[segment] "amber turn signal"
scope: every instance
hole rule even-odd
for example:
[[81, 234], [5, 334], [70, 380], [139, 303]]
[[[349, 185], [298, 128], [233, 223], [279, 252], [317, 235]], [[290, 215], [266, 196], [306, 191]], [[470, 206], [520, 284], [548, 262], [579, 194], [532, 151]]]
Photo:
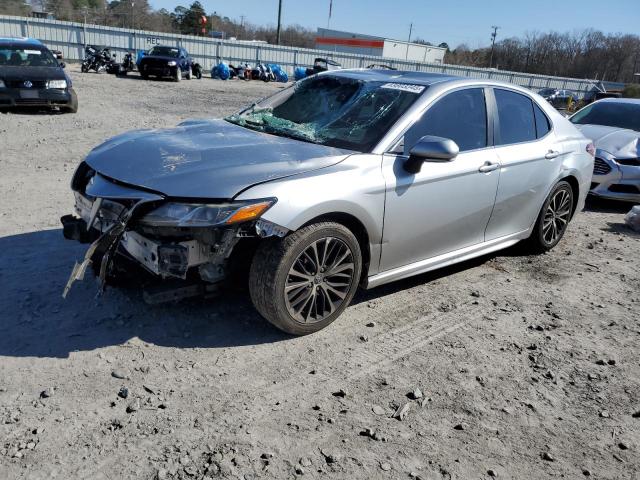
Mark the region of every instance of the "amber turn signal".
[[262, 202], [242, 207], [235, 211], [226, 221], [227, 224], [249, 221], [260, 217], [273, 203], [269, 201]]

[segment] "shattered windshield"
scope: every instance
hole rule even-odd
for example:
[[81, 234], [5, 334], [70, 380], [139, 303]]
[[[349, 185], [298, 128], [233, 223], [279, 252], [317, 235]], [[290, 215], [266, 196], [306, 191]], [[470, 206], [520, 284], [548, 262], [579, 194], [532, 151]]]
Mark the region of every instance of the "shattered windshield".
[[426, 87], [418, 85], [383, 82], [364, 81], [341, 76], [322, 75], [308, 78], [285, 90], [256, 104], [240, 113], [226, 118], [229, 122], [251, 129], [271, 134], [329, 146], [365, 152], [370, 151], [391, 127], [416, 100]]

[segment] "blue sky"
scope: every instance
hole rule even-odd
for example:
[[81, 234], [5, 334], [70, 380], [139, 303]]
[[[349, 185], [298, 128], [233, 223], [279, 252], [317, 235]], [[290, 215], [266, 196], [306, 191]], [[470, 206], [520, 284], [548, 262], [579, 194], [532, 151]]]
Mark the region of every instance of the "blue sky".
[[[537, 0], [533, 1], [507, 0], [333, 0], [333, 15], [331, 21], [331, 28], [400, 39], [407, 39], [410, 22], [414, 23], [413, 35], [434, 43], [447, 42], [453, 47], [463, 42], [472, 47], [484, 46], [490, 43], [491, 25], [500, 25], [499, 38], [519, 36], [528, 31], [571, 31], [592, 28], [607, 32], [640, 33], [640, 0], [554, 0]], [[208, 13], [215, 11], [221, 15], [237, 19], [244, 14], [247, 21], [256, 24], [276, 24], [278, 0], [200, 0]], [[297, 23], [309, 28], [326, 27], [330, 0], [283, 0], [283, 24]], [[179, 4], [187, 6], [193, 0], [150, 0], [152, 7], [172, 9]]]

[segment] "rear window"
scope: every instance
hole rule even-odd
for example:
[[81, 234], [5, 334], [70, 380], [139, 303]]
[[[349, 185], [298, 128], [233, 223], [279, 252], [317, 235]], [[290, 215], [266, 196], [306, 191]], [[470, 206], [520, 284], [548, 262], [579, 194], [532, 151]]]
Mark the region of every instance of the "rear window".
[[499, 131], [496, 140], [496, 145], [505, 145], [526, 142], [536, 140], [537, 136], [536, 131], [536, 124], [534, 116], [533, 103], [527, 96], [507, 90], [495, 89], [494, 91], [497, 104], [497, 108], [499, 121]]

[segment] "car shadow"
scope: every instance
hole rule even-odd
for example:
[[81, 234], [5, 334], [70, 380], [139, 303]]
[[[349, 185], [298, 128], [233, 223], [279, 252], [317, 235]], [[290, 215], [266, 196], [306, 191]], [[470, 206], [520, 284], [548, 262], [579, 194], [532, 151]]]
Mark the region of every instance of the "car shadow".
[[0, 310], [0, 356], [41, 357], [67, 357], [71, 352], [91, 350], [112, 345], [123, 344], [136, 337], [145, 342], [168, 347], [191, 348], [209, 348], [251, 345], [279, 342], [292, 337], [281, 332], [262, 319], [253, 308], [247, 294], [231, 292], [217, 298], [185, 300], [179, 303], [150, 306], [143, 301], [141, 290], [108, 288], [102, 296], [96, 298], [97, 284], [91, 273], [87, 273], [84, 281], [75, 283], [66, 299], [61, 295], [74, 262], [82, 259], [87, 246], [63, 239], [61, 228], [8, 236], [0, 238]]
[[[214, 348], [233, 347], [281, 342], [293, 338], [273, 327], [255, 311], [246, 291], [225, 291], [224, 295], [210, 299], [189, 299], [176, 303], [149, 305], [144, 303], [141, 288], [108, 288], [104, 294], [97, 296], [97, 282], [89, 272], [83, 281], [75, 283], [66, 299], [62, 299], [62, 292], [75, 261], [82, 259], [87, 246], [63, 239], [61, 228], [7, 236], [0, 239], [0, 290], [4, 293], [0, 298], [0, 356], [66, 358], [74, 351], [87, 351], [114, 345], [121, 345], [135, 338], [156, 345], [180, 348]], [[366, 291], [359, 291], [354, 300], [354, 304], [365, 302], [433, 281], [458, 272], [481, 265], [497, 255], [492, 254]], [[501, 251], [500, 255], [523, 256], [523, 251], [517, 246]]]
[[606, 199], [589, 195], [586, 200], [585, 205], [585, 210], [603, 213], [618, 213], [625, 214], [630, 211], [634, 204], [630, 202]]
[[18, 107], [6, 107], [2, 106], [4, 107], [0, 107], [0, 115], [5, 114], [9, 114], [32, 115], [32, 116], [39, 115], [63, 115], [67, 113], [58, 107], [26, 107], [22, 106]]

